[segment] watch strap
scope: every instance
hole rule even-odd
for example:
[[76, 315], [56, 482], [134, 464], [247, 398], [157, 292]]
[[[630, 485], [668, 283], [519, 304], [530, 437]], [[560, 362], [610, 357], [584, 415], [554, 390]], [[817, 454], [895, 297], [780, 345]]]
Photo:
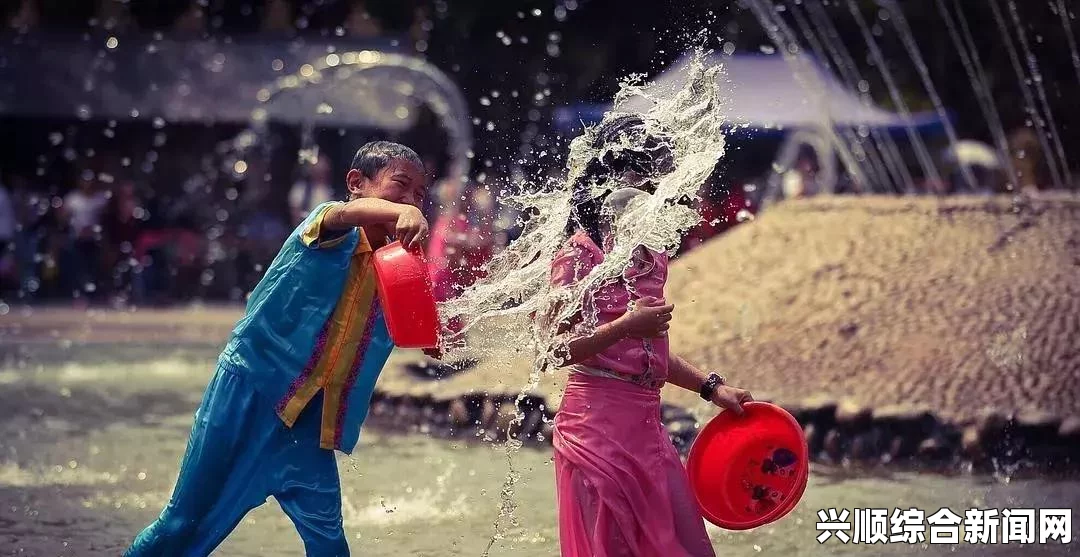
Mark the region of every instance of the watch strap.
[[702, 385], [699, 393], [702, 399], [710, 401], [717, 388], [725, 383], [724, 377], [716, 373], [710, 373]]

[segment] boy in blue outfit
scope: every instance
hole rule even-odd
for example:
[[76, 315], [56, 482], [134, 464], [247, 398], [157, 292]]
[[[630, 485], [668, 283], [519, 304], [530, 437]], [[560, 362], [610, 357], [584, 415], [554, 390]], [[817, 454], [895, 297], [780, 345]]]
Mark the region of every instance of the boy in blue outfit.
[[407, 248], [419, 245], [429, 229], [420, 209], [426, 185], [425, 172], [419, 156], [408, 147], [388, 142], [372, 142], [359, 149], [346, 176], [350, 200], [320, 205], [293, 231], [250, 296], [243, 316], [234, 328], [200, 404], [172, 498], [157, 520], [140, 533], [126, 553], [127, 557], [205, 557], [218, 546], [246, 514], [272, 495], [295, 524], [309, 556], [330, 557], [350, 555], [342, 524], [340, 483], [333, 450], [352, 453], [377, 379], [393, 347], [379, 306], [372, 253], [394, 234]]

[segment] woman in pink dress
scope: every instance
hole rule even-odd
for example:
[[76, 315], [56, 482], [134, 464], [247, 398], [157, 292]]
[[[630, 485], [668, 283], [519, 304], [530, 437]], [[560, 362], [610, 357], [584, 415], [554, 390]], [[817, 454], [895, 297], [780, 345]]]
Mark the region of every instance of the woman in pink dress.
[[[742, 414], [741, 404], [752, 399], [747, 391], [725, 385], [721, 375], [706, 374], [669, 351], [667, 333], [673, 307], [663, 300], [669, 257], [640, 246], [620, 279], [584, 296], [585, 307], [597, 316], [596, 327], [586, 334], [574, 334], [575, 323], [558, 324], [562, 338], [557, 353], [571, 372], [555, 422], [554, 443], [561, 551], [564, 557], [673, 557], [714, 555], [696, 499], [691, 491], [685, 469], [660, 420], [660, 388], [667, 382], [692, 390], [723, 408]], [[627, 187], [650, 191], [649, 180], [670, 166], [670, 154], [664, 157], [664, 139], [647, 130], [640, 117], [627, 115], [604, 123], [595, 133], [594, 145], [601, 148], [605, 142], [646, 146], [638, 150], [622, 148], [615, 156], [606, 156], [586, 174], [591, 184], [603, 179], [613, 185], [597, 198], [583, 182], [575, 193], [574, 214], [569, 242], [553, 262], [552, 285], [563, 286], [577, 282], [603, 261], [611, 236], [601, 234], [603, 200], [610, 195], [608, 210], [628, 202]]]

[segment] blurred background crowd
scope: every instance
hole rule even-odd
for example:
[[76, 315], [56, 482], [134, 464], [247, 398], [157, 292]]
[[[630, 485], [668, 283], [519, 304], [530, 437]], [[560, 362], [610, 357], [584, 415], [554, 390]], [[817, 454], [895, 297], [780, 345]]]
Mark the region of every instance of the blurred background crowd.
[[[762, 57], [771, 54], [767, 35], [743, 3], [697, 0], [663, 11], [645, 2], [550, 0], [543, 2], [484, 2], [480, 0], [5, 0], [0, 7], [0, 217], [0, 299], [10, 302], [162, 305], [196, 300], [241, 302], [291, 229], [318, 203], [345, 197], [341, 181], [356, 146], [383, 137], [409, 144], [421, 154], [431, 175], [428, 214], [434, 226], [428, 250], [441, 297], [448, 297], [483, 273], [483, 262], [518, 233], [518, 216], [498, 202], [501, 191], [559, 177], [567, 143], [612, 97], [622, 77], [638, 71], [654, 77], [695, 44]], [[261, 69], [278, 76], [309, 75], [309, 67], [287, 57], [307, 47], [329, 55], [349, 49], [399, 53], [440, 69], [465, 96], [474, 143], [467, 145], [469, 172], [457, 176], [444, 112], [421, 103], [399, 115], [408, 123], [389, 129], [356, 121], [270, 119], [261, 128], [258, 153], [240, 157], [233, 147], [253, 122], [229, 112], [229, 76], [244, 69], [225, 54], [246, 45], [257, 51], [285, 53]], [[991, 147], [993, 130], [971, 102], [968, 77], [949, 70], [947, 38], [926, 22], [940, 19], [931, 1], [904, 4], [917, 44], [923, 44], [942, 99], [959, 134], [980, 141], [948, 142], [938, 123], [920, 127], [941, 172], [921, 172], [911, 147], [903, 144], [896, 158], [912, 168], [904, 194], [1001, 193], [1023, 188], [1076, 187], [1050, 175], [1056, 170], [1020, 97], [1010, 59], [998, 49], [985, 49], [983, 61], [1008, 141], [1007, 154]], [[795, 141], [787, 128], [733, 129], [726, 155], [701, 193], [702, 224], [688, 233], [683, 252], [751, 218], [772, 197], [882, 191], [835, 161], [836, 153], [810, 141]], [[1046, 106], [1052, 113], [1078, 92], [1067, 55], [1041, 68], [1043, 82], [1055, 85]], [[899, 64], [891, 69], [902, 86], [900, 98], [913, 112], [941, 110], [919, 90], [915, 66]], [[124, 49], [145, 57], [170, 50], [205, 49], [188, 68], [176, 58], [162, 58], [162, 68], [124, 65]], [[880, 30], [889, 17], [862, 0], [889, 59], [904, 46]], [[1067, 143], [1080, 133], [1075, 110], [1058, 112], [1057, 130]], [[1040, 7], [1021, 14], [1035, 27], [1052, 23], [1058, 12]], [[174, 77], [176, 96], [155, 98], [166, 87], [149, 74], [159, 69]], [[368, 110], [376, 123], [381, 109], [319, 105], [319, 115]], [[225, 90], [211, 90], [199, 73], [224, 75]], [[200, 94], [208, 95], [195, 112], [173, 108]], [[976, 33], [974, 48], [995, 44], [999, 36]], [[838, 22], [837, 37], [857, 37], [860, 29]], [[990, 25], [989, 14], [970, 12], [973, 28]], [[881, 77], [867, 77], [866, 90], [877, 90]], [[874, 98], [893, 111], [898, 99]], [[146, 98], [117, 100], [134, 89]], [[871, 132], [856, 123], [850, 127], [864, 137]], [[708, 29], [702, 39], [684, 29]], [[1066, 177], [1072, 158], [1061, 155]]]

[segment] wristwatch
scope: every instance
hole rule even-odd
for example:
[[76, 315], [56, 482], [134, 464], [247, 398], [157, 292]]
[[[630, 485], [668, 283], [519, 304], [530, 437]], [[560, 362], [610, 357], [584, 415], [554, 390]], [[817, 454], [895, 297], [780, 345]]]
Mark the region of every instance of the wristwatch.
[[707, 401], [711, 401], [713, 395], [717, 387], [724, 385], [726, 381], [724, 377], [716, 373], [710, 373], [700, 388], [700, 394], [701, 398]]

